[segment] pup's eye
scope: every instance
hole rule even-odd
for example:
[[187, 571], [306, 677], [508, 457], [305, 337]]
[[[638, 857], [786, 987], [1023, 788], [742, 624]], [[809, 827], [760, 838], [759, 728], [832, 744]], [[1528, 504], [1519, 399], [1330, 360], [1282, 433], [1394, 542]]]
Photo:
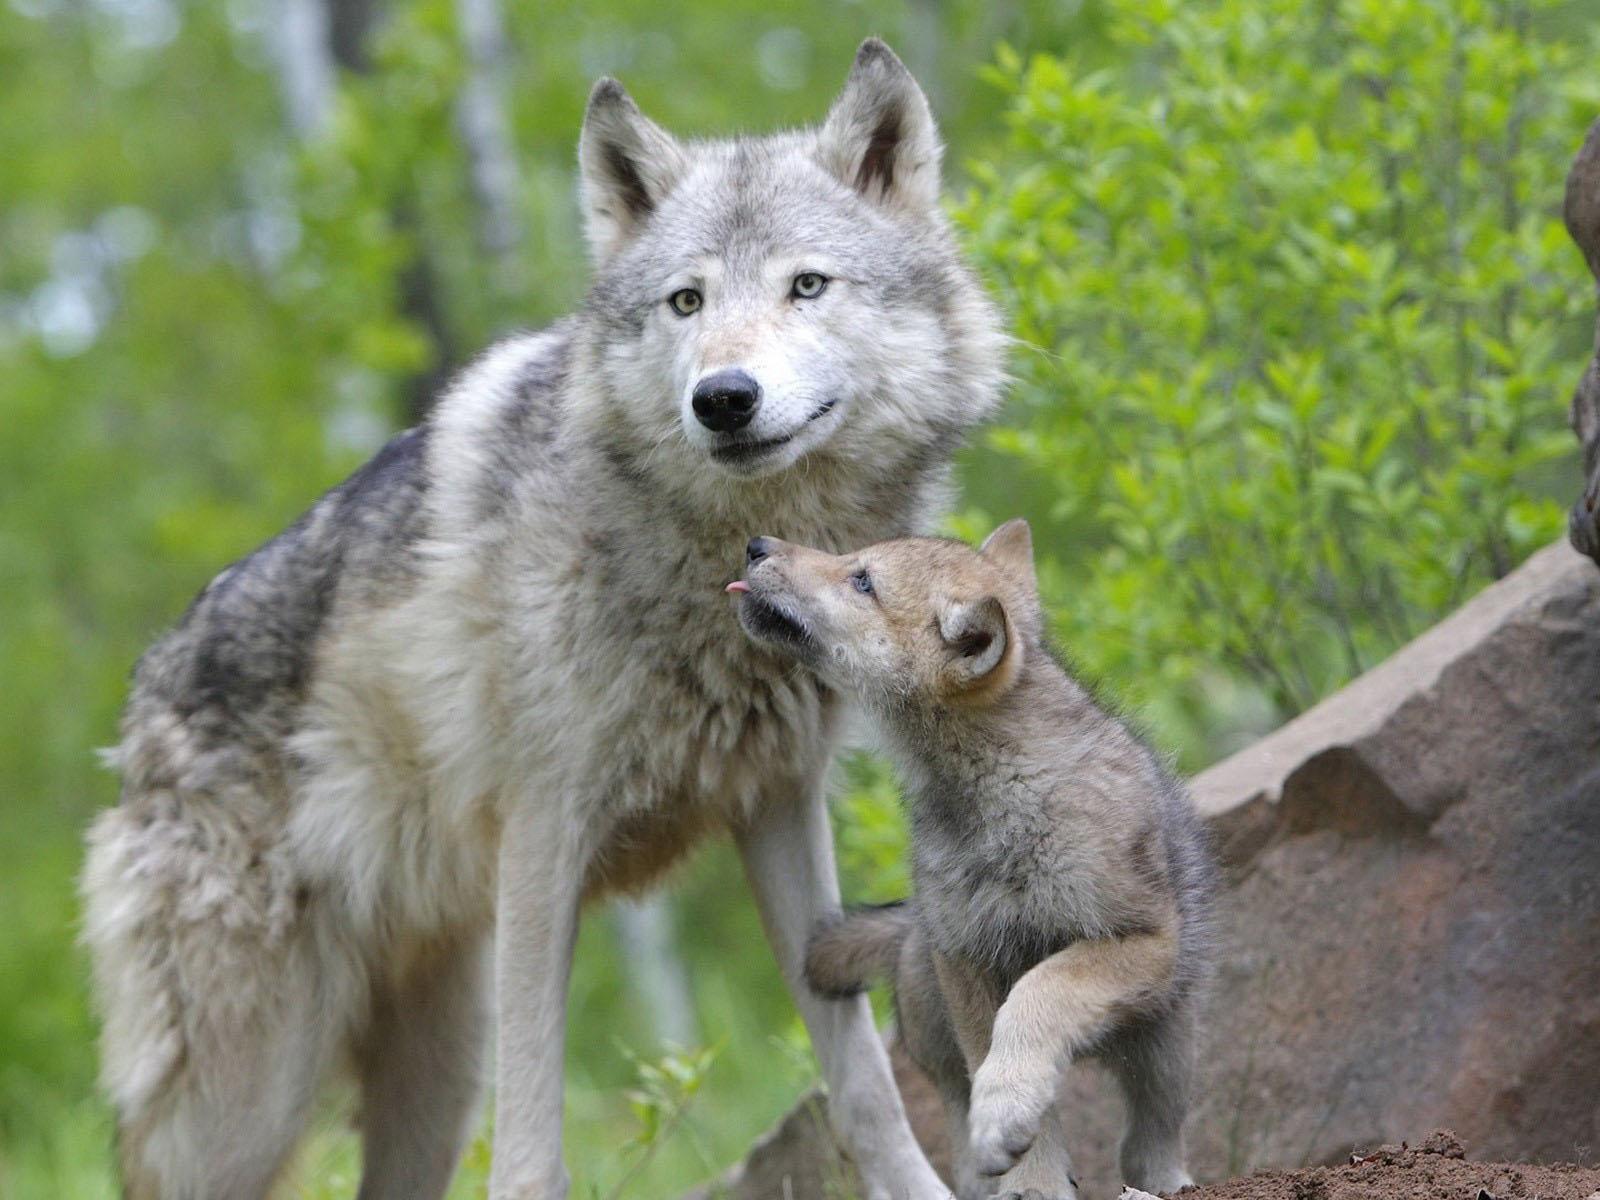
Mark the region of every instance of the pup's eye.
[[820, 296], [827, 286], [829, 281], [827, 277], [817, 272], [808, 271], [798, 274], [793, 280], [791, 292], [792, 297], [798, 299], [812, 299]]
[[703, 299], [701, 293], [695, 288], [685, 288], [672, 293], [668, 300], [669, 305], [677, 315], [685, 317], [692, 315], [701, 308]]
[[872, 595], [874, 590], [872, 581], [867, 571], [863, 569], [852, 574], [849, 578], [852, 585], [857, 591], [865, 595]]

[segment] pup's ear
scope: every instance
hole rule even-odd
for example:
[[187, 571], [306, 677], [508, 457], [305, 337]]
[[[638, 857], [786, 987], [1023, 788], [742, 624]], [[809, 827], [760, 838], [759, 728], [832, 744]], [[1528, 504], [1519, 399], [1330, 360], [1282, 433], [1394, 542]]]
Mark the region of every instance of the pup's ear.
[[1013, 518], [995, 529], [980, 546], [979, 553], [1025, 586], [1032, 595], [1037, 595], [1037, 585], [1030, 526], [1024, 518]]
[[963, 691], [990, 679], [1008, 658], [1009, 636], [1005, 611], [1000, 599], [990, 596], [975, 602], [947, 601], [938, 612], [938, 626], [941, 637], [952, 655], [945, 672], [955, 691]]
[[835, 102], [820, 133], [818, 157], [825, 168], [865, 196], [878, 202], [918, 211], [931, 210], [937, 203], [940, 187], [941, 142], [926, 98], [911, 74], [888, 46], [874, 37], [862, 42], [843, 90]]
[[579, 142], [580, 190], [586, 233], [594, 259], [603, 260], [616, 251], [659, 203], [683, 172], [685, 161], [681, 148], [671, 136], [644, 116], [620, 83], [605, 77], [595, 84], [589, 99]]

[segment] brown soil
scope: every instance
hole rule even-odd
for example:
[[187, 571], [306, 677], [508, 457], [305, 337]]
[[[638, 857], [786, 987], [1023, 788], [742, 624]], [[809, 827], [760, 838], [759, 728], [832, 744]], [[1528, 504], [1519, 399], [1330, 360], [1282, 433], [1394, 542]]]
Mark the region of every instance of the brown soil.
[[1600, 1200], [1600, 1169], [1565, 1164], [1543, 1165], [1467, 1162], [1463, 1146], [1451, 1131], [1441, 1130], [1429, 1135], [1419, 1146], [1385, 1146], [1369, 1154], [1353, 1155], [1348, 1164], [1291, 1171], [1268, 1171], [1207, 1186], [1186, 1189], [1180, 1194], [1186, 1200]]

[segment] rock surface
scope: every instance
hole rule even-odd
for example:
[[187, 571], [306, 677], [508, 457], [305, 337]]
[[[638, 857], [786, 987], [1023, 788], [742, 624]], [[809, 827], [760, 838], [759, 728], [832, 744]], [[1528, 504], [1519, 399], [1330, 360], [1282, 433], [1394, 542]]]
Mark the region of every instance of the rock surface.
[[[1257, 1169], [1341, 1163], [1354, 1151], [1453, 1127], [1481, 1158], [1600, 1163], [1600, 569], [1562, 544], [1547, 548], [1391, 659], [1274, 734], [1194, 779], [1193, 790], [1214, 831], [1227, 882], [1220, 902], [1220, 973], [1211, 1001], [1190, 1138], [1191, 1170], [1204, 1182]], [[823, 1200], [849, 1179], [814, 1103], [791, 1115], [725, 1183], [728, 1200]], [[1088, 1065], [1070, 1071], [1063, 1106], [1086, 1197], [1106, 1198], [1121, 1190], [1114, 1167], [1121, 1108], [1107, 1077]], [[939, 1105], [908, 1063], [901, 1063], [902, 1089], [920, 1134], [942, 1143]]]

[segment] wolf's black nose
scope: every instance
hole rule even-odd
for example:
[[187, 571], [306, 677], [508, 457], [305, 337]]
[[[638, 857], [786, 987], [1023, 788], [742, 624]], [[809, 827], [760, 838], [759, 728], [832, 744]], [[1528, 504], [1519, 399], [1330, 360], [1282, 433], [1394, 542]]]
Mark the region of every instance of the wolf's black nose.
[[735, 368], [715, 372], [703, 378], [696, 384], [692, 394], [692, 406], [699, 422], [713, 432], [726, 433], [740, 429], [749, 423], [759, 402], [761, 388], [747, 372]]
[[756, 537], [749, 541], [746, 551], [747, 563], [752, 566], [768, 557], [771, 552], [771, 544], [770, 539], [763, 537]]

